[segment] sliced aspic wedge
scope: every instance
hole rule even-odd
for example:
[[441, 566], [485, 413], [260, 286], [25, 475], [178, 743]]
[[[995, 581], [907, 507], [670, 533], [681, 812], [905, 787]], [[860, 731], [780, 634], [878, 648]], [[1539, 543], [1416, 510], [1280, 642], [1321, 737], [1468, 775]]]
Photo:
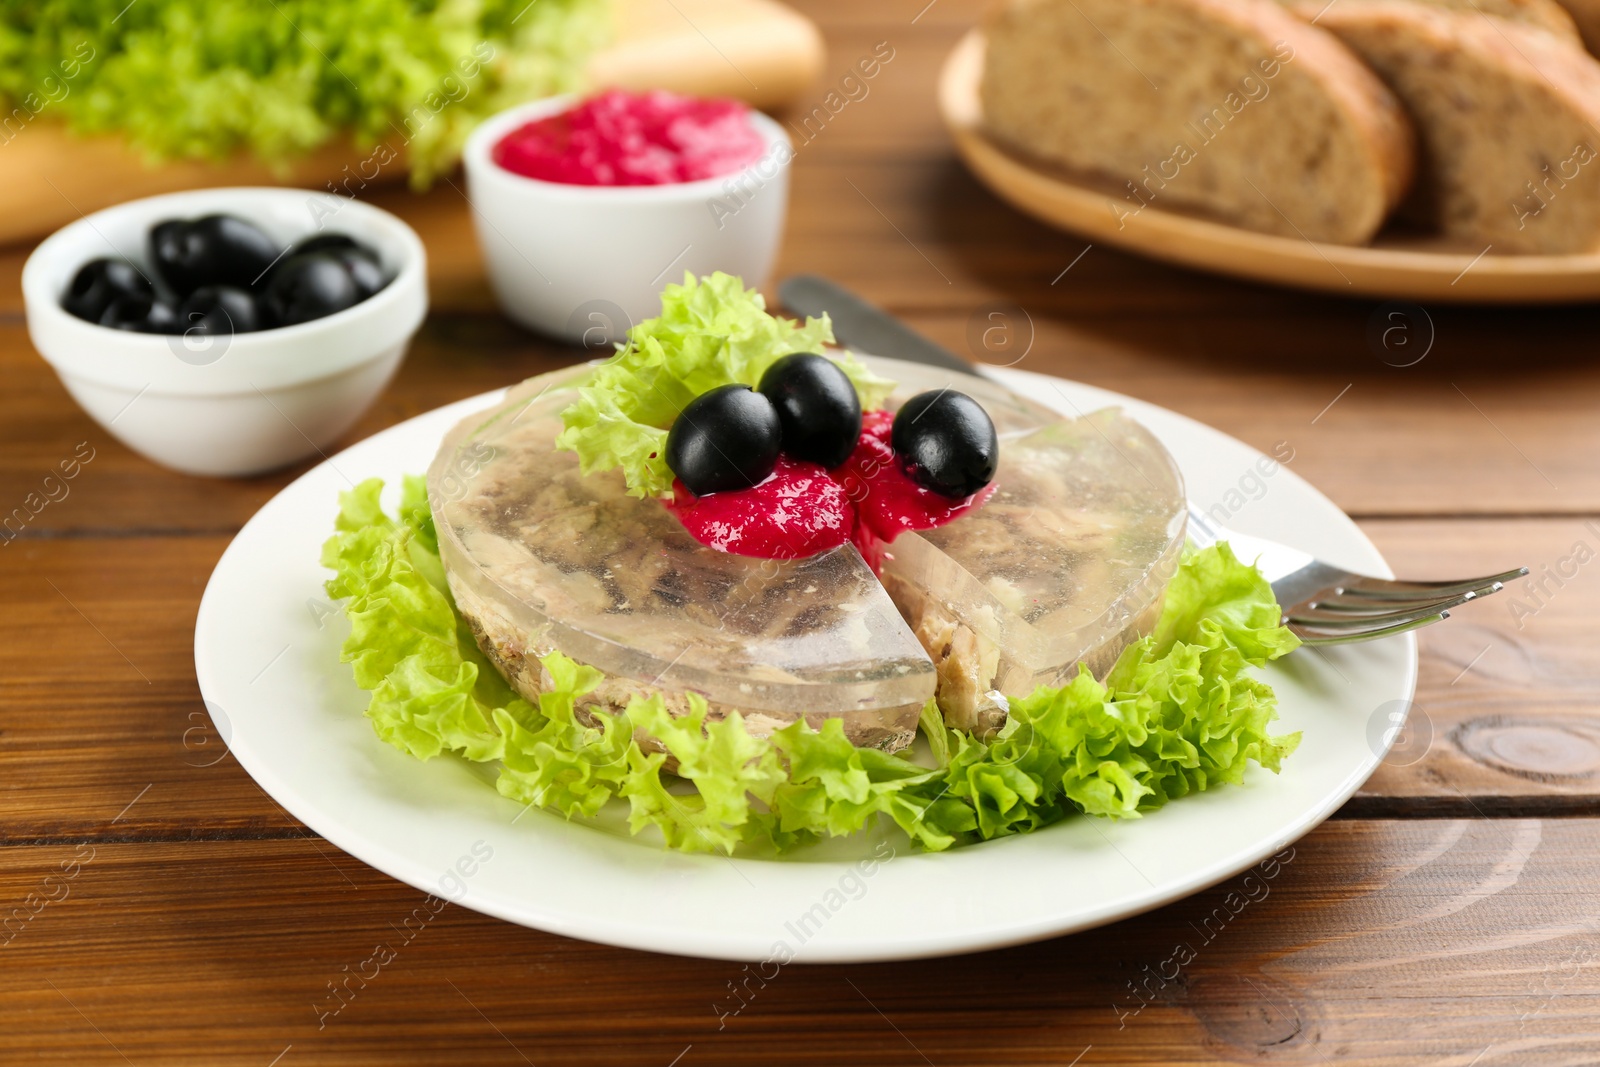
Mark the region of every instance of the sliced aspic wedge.
[[[1104, 409], [1071, 419], [1031, 404], [1040, 418], [1030, 427], [1019, 417], [1000, 429], [1001, 451], [994, 492], [986, 504], [947, 526], [897, 538], [882, 567], [882, 581], [938, 667], [938, 701], [948, 726], [986, 734], [1005, 722], [1006, 702], [1001, 694], [1026, 695], [1039, 686], [1064, 685], [1083, 664], [1102, 679], [1126, 647], [1153, 629], [1167, 585], [1182, 557], [1187, 511], [1183, 480], [1169, 452], [1141, 425], [1117, 409]], [[890, 401], [891, 408], [921, 388], [959, 387], [991, 410], [1027, 403], [995, 385], [976, 379], [950, 383], [944, 374], [894, 365], [901, 384]]]
[[874, 370], [900, 383], [887, 404], [893, 409], [920, 391], [958, 389], [979, 401], [995, 421], [1002, 445], [994, 492], [986, 504], [945, 527], [898, 537], [881, 566], [882, 581], [938, 669], [937, 696], [946, 724], [985, 735], [1005, 723], [1006, 695], [1023, 696], [1040, 685], [1063, 685], [1084, 664], [1102, 679], [1125, 648], [1152, 630], [1166, 589], [1182, 555], [1187, 511], [1183, 480], [1170, 454], [1144, 427], [1117, 409], [1104, 409], [1071, 419], [987, 380], [897, 361], [868, 359]]
[[563, 410], [575, 400], [580, 368], [529, 380], [514, 388], [503, 405], [465, 420], [449, 434], [429, 473], [429, 492], [450, 590], [483, 651], [519, 692], [532, 700], [550, 684], [537, 658], [553, 650], [601, 670], [607, 679], [588, 700], [608, 710], [621, 710], [634, 695], [661, 692], [674, 714], [687, 710], [687, 692], [703, 695], [714, 719], [739, 710], [752, 733], [762, 736], [803, 716], [815, 727], [837, 717], [856, 746], [901, 749], [913, 739], [921, 709], [935, 693], [933, 664], [853, 545], [795, 562], [734, 556], [703, 547], [658, 502], [630, 497], [618, 470], [581, 476], [576, 455], [554, 449]]
[[1004, 723], [1005, 698], [1068, 679], [1081, 661], [1102, 677], [1123, 649], [1151, 628], [1181, 550], [1185, 512], [1182, 482], [1170, 457], [1142, 427], [1113, 409], [1071, 420], [989, 382], [898, 361], [868, 359], [874, 370], [899, 382], [890, 408], [927, 389], [959, 389], [986, 407], [1002, 439], [995, 493], [983, 507], [938, 530], [900, 536], [885, 552], [880, 581], [851, 545], [801, 561], [762, 560], [720, 553], [696, 543], [661, 504], [628, 496], [618, 471], [581, 476], [575, 455], [554, 449], [561, 411], [574, 400], [584, 367], [521, 383], [496, 409], [469, 417], [448, 435], [429, 473], [429, 491], [451, 592], [484, 653], [521, 693], [533, 700], [549, 683], [537, 658], [554, 650], [602, 670], [607, 680], [588, 700], [613, 711], [636, 695], [660, 692], [673, 712], [687, 710], [687, 692], [703, 695], [715, 719], [737, 709], [757, 736], [803, 717], [813, 725], [838, 717], [853, 744], [895, 750], [912, 741], [921, 707], [935, 695], [950, 726], [983, 733]]

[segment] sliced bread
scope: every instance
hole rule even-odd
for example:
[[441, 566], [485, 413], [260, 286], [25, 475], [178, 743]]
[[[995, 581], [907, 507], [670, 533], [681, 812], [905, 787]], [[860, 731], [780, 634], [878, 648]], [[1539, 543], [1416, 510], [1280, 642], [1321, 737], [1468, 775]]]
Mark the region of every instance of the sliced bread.
[[1019, 152], [1075, 171], [1111, 177], [1118, 189], [1107, 206], [1122, 224], [1151, 205], [1197, 211], [1253, 230], [1326, 242], [1359, 244], [1370, 240], [1408, 186], [1414, 166], [1413, 133], [1395, 97], [1338, 40], [1269, 0], [1007, 0], [986, 24], [987, 52], [981, 91], [987, 129], [996, 140]]
[[[1425, 7], [1406, 0], [1341, 0], [1323, 13], [1319, 23], [1338, 35], [1374, 68], [1404, 102], [1418, 129], [1422, 147], [1421, 174], [1408, 213], [1452, 236], [1480, 242], [1498, 252], [1571, 253], [1600, 250], [1600, 65], [1577, 45], [1502, 19]], [[1298, 10], [1311, 12], [1320, 0], [1307, 0]]]
[[[1579, 27], [1568, 10], [1555, 0], [1410, 0], [1415, 3], [1447, 9], [1498, 17], [1542, 29], [1573, 41], [1581, 41]], [[1322, 12], [1338, 7], [1344, 0], [1280, 0], [1285, 4], [1297, 8], [1304, 16], [1321, 24]], [[1600, 9], [1600, 0], [1571, 0], [1575, 3], [1593, 3]]]
[[1560, 4], [1564, 7], [1573, 19], [1589, 51], [1593, 54], [1600, 54], [1600, 0], [1559, 0]]

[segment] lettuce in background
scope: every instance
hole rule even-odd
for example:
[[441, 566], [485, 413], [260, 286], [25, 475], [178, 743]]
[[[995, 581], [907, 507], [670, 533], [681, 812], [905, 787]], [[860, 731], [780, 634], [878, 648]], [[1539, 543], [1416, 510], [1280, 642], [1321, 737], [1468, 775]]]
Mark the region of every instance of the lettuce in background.
[[150, 158], [221, 158], [241, 149], [279, 165], [341, 136], [368, 147], [384, 141], [408, 155], [414, 183], [423, 184], [453, 163], [467, 134], [481, 119], [514, 103], [577, 88], [585, 59], [610, 36], [609, 0], [361, 0], [357, 1], [265, 0], [8, 0], [0, 9], [0, 97], [8, 114], [20, 106], [84, 133], [121, 133]]
[[[705, 702], [690, 696], [690, 715], [673, 718], [658, 695], [636, 699], [620, 713], [576, 714], [580, 699], [602, 681], [601, 672], [554, 653], [541, 661], [553, 683], [534, 706], [517, 695], [485, 660], [449, 598], [422, 478], [409, 477], [397, 521], [382, 512], [376, 478], [343, 495], [335, 532], [322, 550], [329, 596], [344, 600], [352, 629], [342, 651], [360, 686], [373, 693], [366, 712], [380, 738], [422, 760], [446, 753], [501, 765], [496, 788], [509, 799], [576, 817], [592, 816], [615, 797], [627, 802], [635, 834], [654, 828], [673, 849], [730, 853], [740, 846], [782, 850], [817, 839], [854, 833], [885, 816], [928, 851], [1036, 829], [1077, 813], [1131, 819], [1182, 796], [1242, 779], [1251, 762], [1276, 772], [1300, 739], [1267, 732], [1277, 712], [1272, 690], [1249, 671], [1293, 650], [1300, 642], [1282, 626], [1269, 584], [1223, 545], [1188, 554], [1170, 585], [1155, 632], [1126, 649], [1103, 683], [1084, 672], [1066, 685], [1012, 698], [1008, 724], [988, 742], [945, 728], [931, 702], [921, 717], [934, 765], [851, 745], [836, 719], [816, 731], [800, 720], [763, 739], [750, 737], [738, 715], [707, 724]], [[678, 778], [665, 773], [666, 754], [639, 746], [638, 737], [654, 739], [676, 762]]]

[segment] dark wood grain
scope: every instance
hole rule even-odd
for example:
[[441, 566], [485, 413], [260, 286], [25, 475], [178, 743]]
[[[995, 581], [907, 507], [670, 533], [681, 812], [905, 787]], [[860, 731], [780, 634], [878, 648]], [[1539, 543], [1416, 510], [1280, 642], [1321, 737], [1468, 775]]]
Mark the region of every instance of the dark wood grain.
[[[1187, 274], [1095, 247], [1043, 230], [990, 199], [946, 156], [925, 164], [797, 163], [795, 209], [780, 272], [820, 271], [868, 294], [943, 344], [970, 357], [1068, 377], [1139, 396], [1198, 418], [1268, 451], [1285, 440], [1295, 448], [1297, 469], [1354, 515], [1600, 514], [1600, 425], [1589, 399], [1600, 386], [1590, 338], [1600, 331], [1600, 315], [1588, 308], [1523, 311], [1436, 307], [1425, 310], [1434, 336], [1427, 357], [1411, 368], [1389, 365], [1402, 356], [1368, 343], [1377, 303], [1287, 294]], [[0, 456], [0, 501], [14, 508], [78, 442], [90, 440], [103, 458], [73, 502], [39, 515], [35, 530], [233, 529], [303, 467], [246, 481], [206, 482], [158, 471], [114, 442], [80, 412], [25, 340], [22, 326], [0, 323], [0, 369], [16, 402], [15, 445]], [[572, 361], [581, 354], [533, 336], [490, 314], [487, 289], [474, 259], [466, 209], [450, 189], [393, 205], [415, 221], [451, 222], [463, 266], [435, 271], [436, 304], [457, 293], [426, 325], [395, 384], [347, 437], [351, 442], [403, 417]], [[990, 314], [1004, 315], [1027, 354], [997, 356], [971, 341]], [[1415, 344], [1426, 344], [1424, 321], [1413, 313]], [[885, 209], [881, 217], [857, 190]]]
[[204, 583], [229, 538], [216, 536], [173, 538], [139, 537], [20, 541], [0, 551], [7, 557], [0, 579], [11, 612], [8, 639], [0, 649], [0, 668], [7, 680], [6, 705], [10, 713], [0, 727], [0, 842], [95, 838], [170, 839], [258, 833], [298, 826], [229, 759], [200, 698], [193, 667], [193, 625]]
[[[1006, 322], [1026, 353], [1016, 365], [1127, 392], [1196, 417], [1265, 449], [1291, 442], [1295, 469], [1352, 513], [1400, 572], [1437, 577], [1529, 563], [1533, 578], [1424, 632], [1412, 733], [1348, 806], [1296, 847], [1261, 899], [1228, 913], [1228, 894], [1254, 891], [1241, 880], [1102, 930], [968, 959], [859, 967], [788, 967], [731, 1013], [740, 966], [632, 953], [528, 931], [449, 905], [407, 941], [402, 932], [424, 898], [318, 839], [264, 795], [212, 733], [193, 674], [193, 624], [206, 577], [235, 530], [307, 465], [248, 480], [197, 480], [161, 470], [129, 452], [82, 415], [27, 341], [17, 278], [28, 248], [0, 248], [0, 512], [19, 506], [80, 445], [94, 457], [0, 554], [0, 1063], [99, 1064], [918, 1064], [1389, 1064], [1488, 1067], [1599, 1063], [1595, 882], [1600, 879], [1600, 581], [1599, 309], [1410, 309], [1405, 348], [1373, 341], [1380, 303], [1280, 291], [1153, 264], [1049, 230], [998, 203], [958, 165], [941, 130], [931, 91], [946, 50], [978, 19], [983, 0], [803, 0], [828, 33], [830, 60], [812, 95], [786, 117], [800, 144], [780, 274], [813, 270], [854, 287], [952, 349], [994, 364], [1017, 359], [974, 343], [973, 323]], [[571, 362], [581, 354], [515, 328], [495, 313], [457, 178], [422, 196], [394, 189], [376, 199], [414, 224], [429, 248], [432, 312], [398, 378], [347, 437], [347, 444], [432, 407]], [[815, 131], [804, 117], [878, 41], [895, 51], [866, 93]], [[330, 990], [383, 944], [397, 956], [341, 1006]], [[1181, 945], [1195, 958], [1163, 979]]]
[[[0, 727], [0, 843], [109, 837], [174, 839], [249, 835], [296, 826], [219, 748], [193, 677], [193, 626], [205, 580], [228, 540], [225, 534], [179, 537], [70, 537], [21, 540], [0, 551], [0, 602], [14, 605], [0, 663], [13, 716]], [[1581, 566], [1573, 578], [1515, 587], [1500, 596], [1463, 607], [1449, 623], [1423, 632], [1421, 673], [1411, 733], [1357, 798], [1362, 814], [1509, 815], [1524, 811], [1600, 814], [1600, 727], [1594, 720], [1594, 682], [1599, 656], [1585, 623], [1600, 616], [1600, 581]], [[1423, 576], [1487, 572], [1508, 558], [1526, 559], [1535, 569], [1534, 583], [1586, 543], [1600, 556], [1600, 534], [1579, 519], [1369, 520], [1363, 524], [1398, 571]], [[141, 798], [111, 829], [106, 821], [138, 794]]]
[[15, 1063], [271, 1064], [516, 1064], [633, 1065], [746, 1064], [1416, 1064], [1492, 1067], [1595, 1062], [1600, 1040], [1588, 1022], [1600, 1008], [1593, 930], [1600, 907], [1583, 888], [1600, 878], [1600, 821], [1518, 819], [1332, 822], [1286, 852], [1276, 864], [1144, 917], [1073, 937], [955, 960], [846, 967], [790, 965], [763, 981], [738, 964], [645, 955], [524, 930], [424, 896], [312, 842], [281, 841], [0, 848], [0, 902], [33, 915], [0, 935], [0, 985], [7, 1007], [0, 1057]]
[[1524, 812], [1600, 811], [1600, 722], [1596, 718], [1595, 685], [1600, 659], [1586, 633], [1600, 611], [1600, 583], [1590, 571], [1600, 553], [1600, 521], [1576, 520], [1374, 521], [1362, 525], [1397, 568], [1432, 573], [1447, 565], [1463, 574], [1493, 569], [1492, 559], [1524, 558], [1534, 573], [1493, 598], [1462, 607], [1447, 623], [1421, 632], [1421, 674], [1409, 732], [1359, 796], [1357, 810], [1485, 816]]

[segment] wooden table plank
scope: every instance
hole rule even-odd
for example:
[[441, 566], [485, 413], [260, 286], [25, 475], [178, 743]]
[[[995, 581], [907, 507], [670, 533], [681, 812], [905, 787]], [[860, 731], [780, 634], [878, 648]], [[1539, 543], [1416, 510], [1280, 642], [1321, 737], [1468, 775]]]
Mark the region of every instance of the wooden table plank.
[[[0, 841], [64, 839], [95, 833], [140, 791], [149, 788], [117, 824], [117, 833], [139, 839], [250, 835], [297, 825], [218, 749], [193, 678], [193, 623], [206, 577], [227, 543], [227, 536], [182, 537], [28, 539], [0, 551], [0, 602], [13, 605], [11, 637], [0, 649], [0, 668], [10, 709], [0, 736]], [[1370, 521], [1362, 524], [1399, 570], [1421, 576], [1488, 572], [1508, 559], [1526, 559], [1537, 571], [1574, 571], [1559, 587], [1546, 578], [1547, 594], [1520, 588], [1460, 610], [1448, 623], [1422, 633], [1422, 671], [1417, 701], [1418, 742], [1394, 756], [1367, 785], [1353, 810], [1365, 815], [1418, 813], [1582, 812], [1600, 814], [1600, 729], [1592, 720], [1598, 653], [1584, 623], [1600, 615], [1600, 568], [1571, 562], [1578, 543], [1600, 554], [1600, 533], [1571, 518], [1538, 520]], [[1379, 709], [1352, 709], [1352, 728], [1362, 728]]]
[[5, 714], [0, 732], [0, 842], [73, 839], [96, 833], [143, 839], [249, 834], [298, 826], [230, 759], [207, 714], [196, 684], [193, 662], [194, 621], [205, 582], [228, 537], [26, 540], [0, 550], [0, 601], [11, 606], [7, 640], [0, 644], [0, 675], [6, 679]]
[[[216, 533], [236, 531], [272, 495], [314, 464], [316, 457], [286, 470], [250, 479], [204, 479], [167, 471], [129, 451], [79, 410], [15, 327], [0, 327], [0, 376], [25, 393], [13, 421], [8, 419], [0, 430], [7, 442], [0, 458], [0, 518], [12, 517], [11, 531], [24, 527], [26, 536], [181, 532]], [[445, 403], [569, 364], [582, 355], [533, 337], [495, 318], [434, 316], [419, 334], [400, 376], [334, 450]], [[77, 477], [60, 488], [44, 480], [75, 455], [92, 457]]]
[[522, 929], [424, 896], [345, 857], [292, 841], [0, 848], [0, 902], [33, 915], [0, 935], [0, 984], [7, 1007], [0, 1057], [7, 1062], [216, 1064], [424, 1063], [495, 1064], [1030, 1064], [1433, 1064], [1453, 1067], [1589, 1063], [1600, 1055], [1600, 1038], [1587, 1023], [1600, 1008], [1600, 967], [1593, 939], [1600, 908], [1589, 889], [1600, 876], [1600, 821], [1515, 819], [1329, 823], [1269, 866], [1146, 916], [1073, 937], [954, 961], [770, 968], [629, 953]]
[[[302, 467], [250, 480], [205, 481], [164, 472], [129, 453], [82, 416], [26, 341], [17, 280], [27, 248], [0, 251], [0, 513], [23, 504], [83, 441], [95, 456], [0, 554], [0, 964], [0, 1063], [145, 1064], [906, 1064], [1179, 1064], [1572, 1065], [1599, 1062], [1596, 875], [1600, 873], [1600, 723], [1594, 712], [1600, 594], [1589, 563], [1600, 548], [1600, 497], [1594, 307], [1501, 310], [1428, 306], [1434, 343], [1421, 363], [1368, 339], [1379, 303], [1273, 290], [1162, 266], [1054, 232], [998, 203], [959, 166], [941, 131], [931, 89], [947, 49], [978, 18], [985, 0], [799, 0], [829, 35], [825, 75], [787, 119], [801, 140], [780, 274], [815, 270], [853, 286], [959, 353], [1009, 363], [968, 338], [993, 310], [1034, 332], [1021, 366], [1114, 388], [1190, 414], [1266, 450], [1288, 441], [1293, 467], [1352, 513], [1399, 570], [1427, 577], [1532, 564], [1537, 584], [1467, 608], [1424, 635], [1413, 734], [1338, 817], [1305, 839], [1279, 868], [1095, 932], [957, 961], [785, 968], [763, 982], [737, 965], [639, 954], [520, 929], [453, 905], [439, 907], [308, 833], [221, 752], [205, 718], [192, 667], [193, 621], [205, 580], [232, 533]], [[417, 227], [429, 249], [432, 312], [402, 373], [347, 442], [444, 403], [568, 363], [578, 355], [511, 326], [495, 313], [460, 190], [446, 184], [423, 196], [389, 190], [376, 199]], [[879, 41], [895, 51], [864, 92], [823, 121], [815, 110]], [[371, 961], [380, 944], [396, 952], [372, 978]], [[1351, 708], [1353, 730], [1382, 710]]]
[[[1594, 309], [1570, 309], [1529, 318], [1521, 311], [1427, 308], [1436, 340], [1424, 361], [1410, 368], [1390, 366], [1399, 357], [1367, 342], [1377, 304], [1291, 294], [1199, 277], [1094, 247], [1053, 287], [1049, 285], [1086, 248], [1081, 241], [1046, 230], [996, 204], [946, 157], [936, 167], [797, 162], [795, 219], [778, 275], [805, 270], [827, 273], [906, 316], [911, 324], [968, 357], [1010, 364], [975, 341], [993, 321], [1007, 323], [1032, 342], [1016, 365], [1124, 391], [1189, 414], [1267, 450], [1288, 441], [1301, 472], [1355, 515], [1600, 514], [1600, 470], [1587, 460], [1600, 446], [1600, 425], [1587, 401], [1600, 383], [1600, 368], [1580, 341], [1600, 326]], [[100, 457], [76, 495], [29, 523], [39, 530], [233, 529], [306, 465], [261, 478], [216, 483], [163, 472], [126, 451], [79, 411], [26, 341], [21, 323], [0, 321], [0, 368], [16, 410], [5, 424], [9, 445], [0, 455], [0, 503], [14, 509], [83, 441]], [[572, 361], [579, 355], [481, 313], [491, 306], [458, 194], [445, 191], [395, 204], [422, 227], [435, 251], [436, 312], [390, 390], [345, 439], [352, 442], [405, 416]], [[1531, 349], [1544, 354], [1507, 375], [1505, 352]], [[920, 219], [963, 217], [959, 234], [941, 234]], [[932, 265], [918, 251], [935, 248]]]
[[[1122, 391], [1182, 411], [1270, 452], [1282, 441], [1295, 450], [1295, 469], [1355, 515], [1600, 514], [1600, 469], [1587, 461], [1600, 447], [1600, 425], [1586, 399], [1600, 386], [1600, 365], [1555, 367], [1506, 379], [1479, 340], [1459, 344], [1453, 361], [1401, 370], [1385, 366], [1367, 352], [1350, 353], [1360, 334], [1359, 315], [1302, 324], [1306, 342], [1294, 322], [1274, 325], [1265, 339], [1261, 323], [1245, 313], [1209, 316], [1200, 330], [1192, 318], [1141, 324], [1139, 314], [1111, 319], [997, 310], [1034, 327], [1034, 347], [1016, 365]], [[17, 414], [6, 422], [7, 449], [0, 453], [0, 500], [7, 514], [41, 490], [42, 480], [86, 442], [97, 456], [69, 497], [29, 520], [34, 531], [97, 531], [109, 529], [233, 529], [307, 465], [249, 480], [202, 480], [166, 472], [133, 455], [80, 412], [14, 327], [0, 327], [0, 370], [16, 398]], [[395, 383], [346, 438], [350, 442], [434, 406], [570, 363], [580, 355], [492, 319], [438, 315], [426, 326]], [[906, 316], [911, 324], [958, 351], [967, 352], [977, 306], [970, 313]], [[1496, 340], [1488, 325], [1464, 321], [1455, 328]], [[833, 269], [876, 298], [878, 286]], [[1100, 269], [1091, 252], [1072, 274]], [[785, 269], [828, 269], [797, 257]], [[1253, 345], [1252, 361], [1236, 354]]]
[[[1585, 399], [1600, 374], [1584, 342], [1600, 323], [1594, 307], [1547, 310], [1427, 308], [1434, 343], [1416, 367], [1394, 368], [1418, 349], [1386, 349], [1368, 340], [1378, 302], [1291, 293], [1195, 274], [1097, 247], [1051, 230], [998, 203], [960, 167], [940, 130], [930, 90], [944, 51], [973, 17], [974, 6], [946, 2], [917, 19], [854, 12], [831, 38], [832, 53], [817, 101], [882, 40], [895, 57], [812, 137], [804, 103], [786, 116], [801, 139], [788, 239], [778, 273], [819, 270], [860, 289], [959, 352], [993, 362], [1010, 362], [972, 343], [974, 319], [1007, 305], [1018, 331], [1035, 335], [1023, 367], [1074, 377], [1169, 405], [1264, 447], [1291, 441], [1307, 476], [1355, 514], [1600, 513], [1600, 477], [1585, 459], [1600, 442]], [[0, 251], [0, 369], [18, 406], [15, 446], [0, 454], [0, 501], [20, 502], [79, 441], [95, 442], [121, 498], [56, 508], [38, 520], [39, 529], [170, 528], [174, 522], [209, 530], [233, 528], [300, 469], [242, 483], [209, 483], [156, 471], [113, 443], [81, 414], [22, 338], [17, 278], [26, 249]], [[388, 189], [374, 200], [412, 221], [428, 244], [434, 316], [394, 386], [347, 438], [353, 440], [434, 404], [500, 385], [574, 357], [496, 318], [468, 221], [459, 178], [424, 196]], [[1541, 353], [1512, 377], [1503, 366], [1507, 351]], [[1414, 314], [1407, 343], [1421, 346], [1428, 329]], [[835, 5], [823, 4], [825, 18], [843, 17]]]
[[[1418, 350], [1375, 344], [1368, 338], [1379, 303], [1284, 292], [1183, 271], [1100, 248], [1052, 231], [1000, 204], [964, 172], [939, 132], [929, 91], [941, 48], [962, 22], [941, 13], [947, 21], [907, 24], [893, 61], [798, 155], [794, 205], [779, 275], [804, 269], [828, 273], [883, 303], [958, 352], [993, 362], [1011, 362], [973, 343], [975, 320], [1006, 307], [1019, 335], [1032, 333], [1033, 344], [1018, 366], [1085, 380], [1171, 406], [1267, 449], [1288, 440], [1303, 473], [1356, 515], [1600, 513], [1600, 474], [1586, 459], [1600, 444], [1600, 427], [1586, 402], [1600, 373], [1586, 342], [1600, 324], [1595, 307], [1541, 310], [1429, 307], [1433, 345], [1421, 364], [1396, 368]], [[39, 530], [233, 528], [300, 469], [245, 482], [211, 483], [160, 472], [120, 448], [78, 411], [22, 337], [16, 277], [25, 249], [0, 253], [0, 369], [17, 404], [14, 445], [0, 454], [0, 501], [15, 507], [81, 440], [93, 443], [118, 495], [84, 493], [39, 517]], [[429, 246], [435, 314], [394, 386], [347, 438], [352, 441], [409, 414], [569, 361], [575, 356], [495, 318], [458, 181], [422, 196], [391, 189], [376, 199], [414, 223]], [[865, 20], [836, 44], [828, 78], [842, 74], [893, 22]], [[1424, 345], [1430, 329], [1413, 313], [1406, 343]], [[1511, 351], [1541, 353], [1508, 375], [1504, 356]]]
[[1435, 572], [1447, 557], [1454, 573], [1491, 573], [1501, 561], [1518, 560], [1529, 564], [1534, 574], [1491, 599], [1461, 607], [1450, 620], [1420, 633], [1421, 670], [1411, 729], [1351, 807], [1351, 813], [1445, 812], [1469, 816], [1570, 811], [1596, 812], [1595, 794], [1600, 782], [1600, 724], [1594, 716], [1600, 654], [1589, 634], [1600, 611], [1600, 522], [1566, 519], [1459, 522], [1365, 522], [1363, 527], [1399, 569]]

